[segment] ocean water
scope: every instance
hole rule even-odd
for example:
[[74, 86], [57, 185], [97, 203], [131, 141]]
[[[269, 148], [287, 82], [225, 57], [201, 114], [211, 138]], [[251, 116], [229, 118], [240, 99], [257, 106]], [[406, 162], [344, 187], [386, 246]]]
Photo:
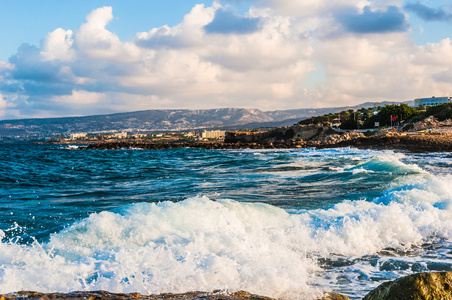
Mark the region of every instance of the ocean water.
[[78, 290], [107, 290], [113, 292], [138, 292], [145, 294], [172, 292], [227, 290], [232, 291], [242, 290], [283, 299], [313, 299], [324, 291], [335, 291], [359, 299], [382, 282], [420, 271], [452, 271], [452, 155], [448, 153], [414, 154], [350, 149], [238, 150], [171, 149], [161, 151], [133, 149], [111, 150], [85, 150], [57, 145], [0, 145], [0, 294], [29, 289], [44, 292], [68, 292]]

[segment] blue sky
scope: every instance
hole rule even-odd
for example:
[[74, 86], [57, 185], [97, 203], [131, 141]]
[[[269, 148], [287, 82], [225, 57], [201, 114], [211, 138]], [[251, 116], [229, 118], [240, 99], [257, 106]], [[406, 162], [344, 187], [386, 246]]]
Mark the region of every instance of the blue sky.
[[188, 108], [245, 107], [266, 110], [353, 105], [370, 101], [400, 101], [429, 96], [452, 96], [452, 5], [443, 0], [406, 1], [400, 0], [270, 0], [194, 1], [190, 0], [90, 1], [85, 0], [47, 1], [0, 1], [0, 119], [82, 115], [165, 108]]

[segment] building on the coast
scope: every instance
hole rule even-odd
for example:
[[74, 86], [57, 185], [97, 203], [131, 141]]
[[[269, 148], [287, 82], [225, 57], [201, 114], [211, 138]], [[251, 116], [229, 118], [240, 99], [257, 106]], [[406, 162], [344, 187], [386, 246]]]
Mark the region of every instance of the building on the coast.
[[432, 106], [446, 103], [450, 103], [452, 100], [452, 98], [450, 97], [433, 97], [435, 96], [428, 98], [419, 98], [414, 100], [414, 106], [417, 107], [422, 106], [420, 105], [427, 106]]
[[339, 128], [341, 124], [341, 122], [340, 118], [336, 118], [332, 120], [331, 125], [332, 128]]
[[127, 138], [128, 134], [126, 131], [124, 131], [122, 132], [113, 134], [111, 137], [119, 139], [123, 139]]
[[205, 139], [215, 139], [224, 138], [226, 132], [224, 131], [218, 130], [210, 131], [204, 130], [202, 133], [202, 138]]
[[87, 138], [87, 133], [83, 132], [84, 133], [74, 133], [70, 135], [70, 139], [72, 140], [76, 140], [85, 139]]

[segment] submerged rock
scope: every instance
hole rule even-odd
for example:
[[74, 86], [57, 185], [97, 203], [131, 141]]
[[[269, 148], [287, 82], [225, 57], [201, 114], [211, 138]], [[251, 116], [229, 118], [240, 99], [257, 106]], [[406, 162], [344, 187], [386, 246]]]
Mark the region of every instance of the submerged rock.
[[362, 300], [418, 300], [429, 299], [433, 300], [438, 299], [452, 299], [452, 272], [434, 272], [430, 273], [419, 273], [397, 279], [397, 280], [389, 282], [385, 282], [365, 296]]

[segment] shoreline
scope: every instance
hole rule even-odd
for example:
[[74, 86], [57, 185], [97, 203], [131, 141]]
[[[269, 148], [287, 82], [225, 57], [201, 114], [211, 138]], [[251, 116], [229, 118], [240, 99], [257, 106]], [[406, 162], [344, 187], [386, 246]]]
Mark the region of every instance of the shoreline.
[[105, 150], [115, 150], [119, 149], [132, 148], [148, 150], [158, 150], [183, 148], [220, 149], [299, 149], [314, 148], [319, 149], [349, 147], [361, 149], [388, 150], [397, 150], [406, 151], [414, 153], [439, 152], [452, 152], [452, 133], [389, 133], [384, 135], [379, 135], [367, 137], [360, 137], [343, 141], [334, 142], [330, 141], [304, 141], [300, 142], [288, 141], [275, 141], [241, 142], [230, 143], [217, 141], [213, 142], [149, 142], [137, 140], [111, 141], [101, 141], [82, 146], [78, 149], [90, 150], [92, 149]]
[[[203, 292], [198, 291], [175, 294], [169, 293], [150, 295], [143, 295], [139, 293], [111, 293], [107, 291], [99, 290], [101, 291], [77, 291], [66, 293], [43, 293], [31, 291], [23, 291], [6, 294], [0, 294], [0, 299], [4, 300], [21, 299], [72, 299], [76, 300], [83, 299], [91, 299], [108, 300], [112, 299], [133, 300], [164, 300], [162, 299], [174, 300], [277, 300], [274, 298], [261, 296], [244, 291], [232, 292], [223, 291]], [[422, 299], [450, 299], [452, 292], [450, 288], [452, 284], [452, 272], [443, 271], [441, 272], [424, 272], [407, 275], [391, 281], [385, 281], [365, 295], [363, 300], [384, 300], [395, 299], [399, 300]], [[334, 292], [323, 292], [323, 296], [314, 296], [313, 300], [351, 300], [347, 296]]]

